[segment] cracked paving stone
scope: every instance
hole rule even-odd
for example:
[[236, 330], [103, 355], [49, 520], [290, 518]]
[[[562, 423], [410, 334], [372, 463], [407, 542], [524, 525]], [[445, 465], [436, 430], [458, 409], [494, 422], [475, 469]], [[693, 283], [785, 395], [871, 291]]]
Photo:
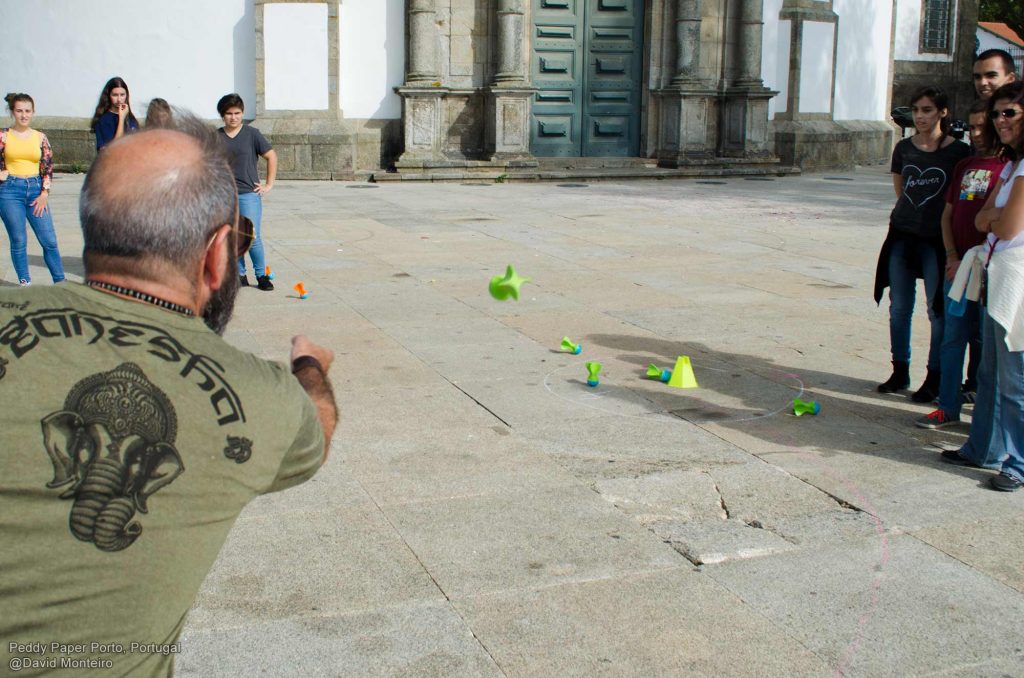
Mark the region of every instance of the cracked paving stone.
[[635, 478], [615, 478], [598, 480], [593, 484], [596, 491], [622, 511], [646, 525], [664, 521], [688, 521], [704, 519], [726, 519], [728, 515], [722, 507], [711, 476], [705, 472], [680, 470], [661, 473], [655, 473]]
[[732, 560], [750, 559], [793, 550], [799, 547], [777, 534], [736, 520], [702, 520], [686, 523], [671, 521], [659, 522], [649, 527], [655, 534], [683, 556], [696, 565], [716, 564]]

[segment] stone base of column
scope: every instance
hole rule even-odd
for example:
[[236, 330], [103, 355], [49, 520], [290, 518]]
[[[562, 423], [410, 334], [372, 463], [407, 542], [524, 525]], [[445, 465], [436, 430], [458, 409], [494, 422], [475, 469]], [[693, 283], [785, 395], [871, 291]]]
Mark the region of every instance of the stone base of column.
[[395, 165], [401, 170], [404, 162], [413, 167], [422, 166], [423, 161], [434, 161], [443, 160], [444, 138], [443, 122], [444, 118], [443, 100], [448, 94], [447, 88], [407, 86], [396, 88], [396, 92], [403, 98], [404, 152]]
[[718, 142], [718, 92], [699, 86], [688, 87], [684, 85], [660, 90], [657, 94], [660, 104], [657, 151], [658, 166], [674, 168], [686, 165], [688, 161], [715, 158]]
[[536, 89], [528, 87], [509, 87], [493, 86], [486, 91], [485, 154], [492, 161], [517, 161], [518, 166], [536, 166], [536, 161], [529, 148], [530, 136], [531, 102]]
[[771, 158], [775, 155], [770, 144], [768, 120], [768, 101], [778, 93], [761, 86], [754, 86], [733, 88], [726, 93], [723, 104], [722, 129], [722, 138], [719, 153], [725, 157], [758, 158]]

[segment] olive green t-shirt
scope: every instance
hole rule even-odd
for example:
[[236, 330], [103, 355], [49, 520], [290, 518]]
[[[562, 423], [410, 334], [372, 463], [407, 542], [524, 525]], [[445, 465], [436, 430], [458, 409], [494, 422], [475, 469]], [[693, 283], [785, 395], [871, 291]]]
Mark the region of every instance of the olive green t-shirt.
[[0, 288], [0, 675], [20, 664], [18, 675], [80, 675], [84, 667], [106, 676], [169, 675], [184, 618], [240, 510], [255, 496], [300, 484], [315, 474], [323, 459], [324, 439], [313, 402], [286, 368], [231, 347], [199, 320], [69, 282], [54, 287]]

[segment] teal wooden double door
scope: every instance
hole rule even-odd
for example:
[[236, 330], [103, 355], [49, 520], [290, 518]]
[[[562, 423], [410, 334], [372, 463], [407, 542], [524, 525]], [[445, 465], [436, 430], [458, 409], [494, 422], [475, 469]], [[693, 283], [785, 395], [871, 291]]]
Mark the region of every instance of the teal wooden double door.
[[536, 91], [531, 123], [531, 152], [539, 157], [580, 157], [637, 156], [639, 152], [642, 62], [643, 0], [533, 0], [533, 27], [532, 78]]

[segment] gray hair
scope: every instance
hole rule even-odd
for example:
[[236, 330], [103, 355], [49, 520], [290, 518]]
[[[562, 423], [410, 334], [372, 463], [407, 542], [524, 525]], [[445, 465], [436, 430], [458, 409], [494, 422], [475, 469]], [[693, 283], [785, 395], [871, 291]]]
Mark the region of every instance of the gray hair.
[[[116, 160], [107, 148], [100, 153], [86, 177], [80, 196], [79, 211], [85, 246], [84, 255], [96, 254], [133, 259], [156, 257], [188, 271], [197, 265], [196, 255], [205, 248], [207, 239], [213, 230], [225, 224], [234, 224], [237, 212], [237, 192], [226, 146], [215, 130], [187, 110], [175, 109], [171, 129], [187, 135], [198, 145], [201, 157], [199, 162], [138, 180], [135, 190], [117, 190], [103, 184], [115, 180], [131, 183], [134, 177], [108, 165]], [[145, 130], [131, 135], [136, 136], [159, 133]]]

